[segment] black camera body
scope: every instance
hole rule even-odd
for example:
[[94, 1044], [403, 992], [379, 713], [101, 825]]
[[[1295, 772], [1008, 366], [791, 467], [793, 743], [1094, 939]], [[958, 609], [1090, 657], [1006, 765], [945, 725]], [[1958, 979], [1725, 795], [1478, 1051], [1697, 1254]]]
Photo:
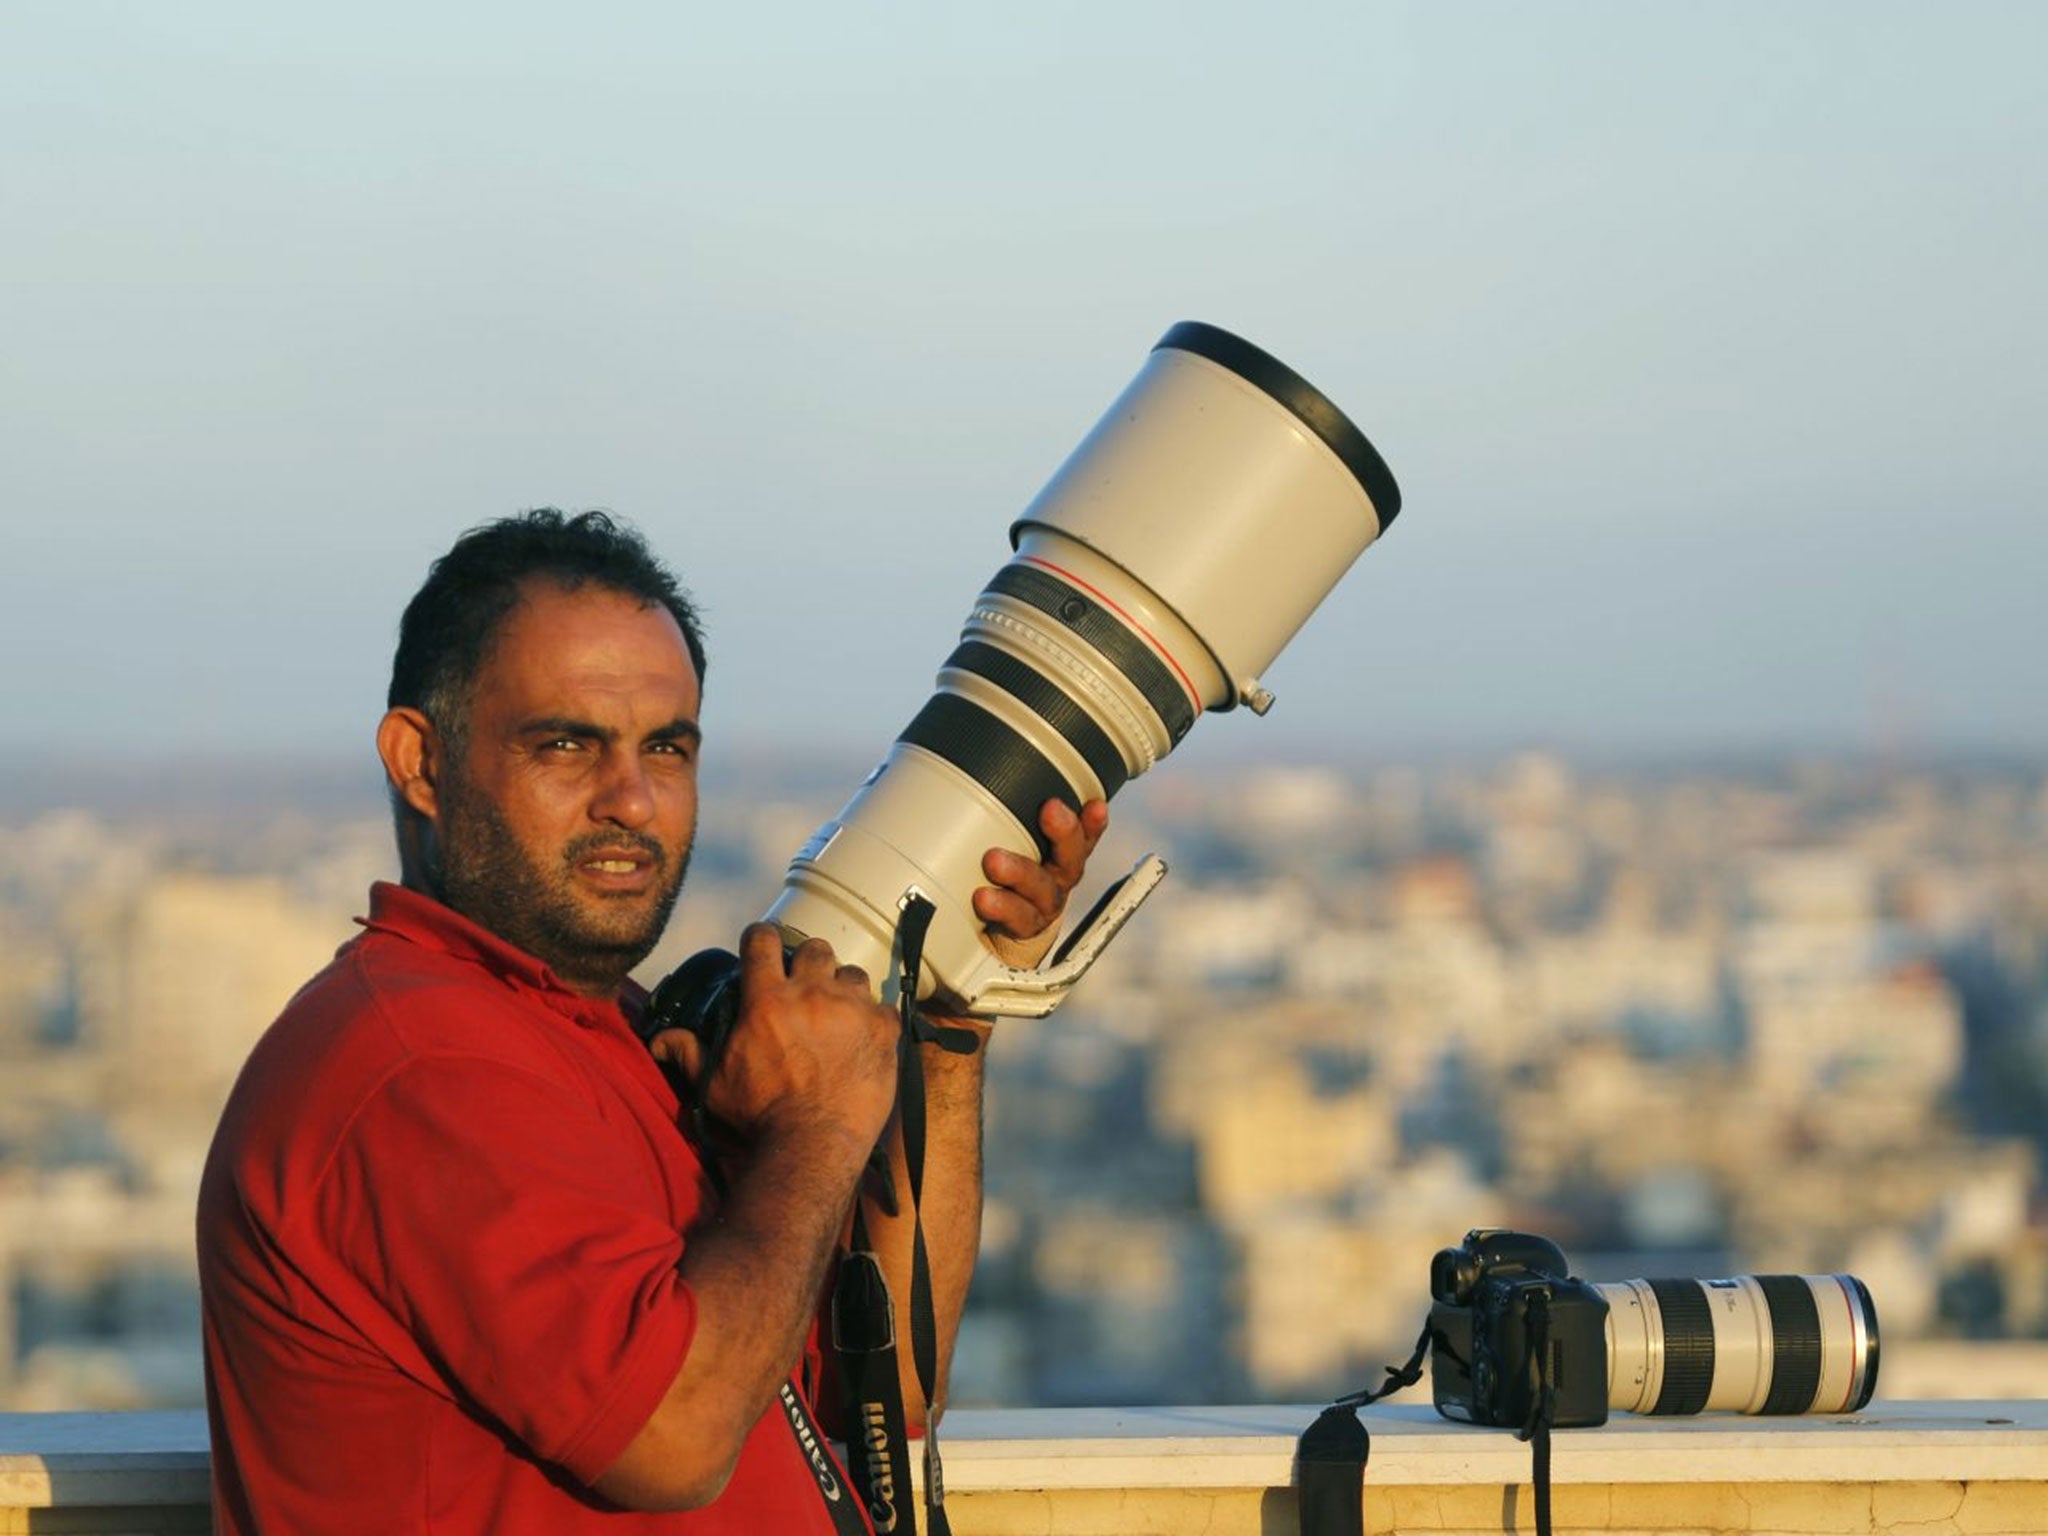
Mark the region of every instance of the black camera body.
[[661, 1067], [681, 1100], [696, 1116], [702, 1113], [704, 1093], [723, 1055], [739, 1013], [739, 957], [724, 949], [706, 949], [689, 958], [662, 980], [654, 990], [640, 1026], [642, 1039], [650, 1042], [661, 1032], [681, 1028], [697, 1036], [702, 1048], [701, 1069], [698, 1081], [688, 1081], [677, 1066], [664, 1061]]
[[[1480, 1229], [1469, 1232], [1461, 1247], [1441, 1250], [1431, 1264], [1431, 1376], [1435, 1408], [1444, 1417], [1467, 1423], [1524, 1429], [1533, 1422], [1544, 1377], [1551, 1391], [1550, 1425], [1561, 1428], [1601, 1425], [1608, 1418], [1607, 1347], [1608, 1299], [1593, 1285], [1570, 1277], [1562, 1250], [1545, 1238], [1506, 1230]], [[1538, 1334], [1547, 1340], [1538, 1358]]]

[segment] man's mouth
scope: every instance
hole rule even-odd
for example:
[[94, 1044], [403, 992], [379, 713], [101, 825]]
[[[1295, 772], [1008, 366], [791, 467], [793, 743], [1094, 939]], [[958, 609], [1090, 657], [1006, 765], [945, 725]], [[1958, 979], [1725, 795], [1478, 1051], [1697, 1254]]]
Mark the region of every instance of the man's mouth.
[[582, 878], [604, 890], [625, 894], [637, 892], [652, 884], [666, 858], [659, 848], [610, 846], [573, 851], [572, 866]]

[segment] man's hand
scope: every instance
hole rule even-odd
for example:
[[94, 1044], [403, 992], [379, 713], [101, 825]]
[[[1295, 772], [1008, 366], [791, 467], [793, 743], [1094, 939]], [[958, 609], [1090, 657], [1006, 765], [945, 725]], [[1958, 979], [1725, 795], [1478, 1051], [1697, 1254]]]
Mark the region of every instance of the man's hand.
[[[844, 1132], [855, 1152], [856, 1165], [879, 1138], [895, 1101], [898, 1022], [895, 1012], [875, 1002], [869, 977], [859, 966], [839, 965], [828, 942], [813, 938], [796, 948], [785, 973], [782, 934], [773, 924], [758, 921], [744, 930], [740, 947], [740, 1010], [724, 1054], [707, 1089], [707, 1109], [719, 1123], [748, 1145], [784, 1133]], [[702, 1067], [702, 1042], [687, 1030], [670, 1030], [651, 1041], [653, 1053], [695, 1079]]]
[[[799, 1357], [860, 1175], [883, 1132], [896, 1098], [899, 1022], [894, 1012], [873, 1002], [870, 980], [860, 968], [840, 965], [826, 941], [811, 939], [794, 951], [785, 974], [782, 934], [766, 922], [749, 925], [740, 944], [739, 1014], [708, 1088], [708, 1109], [745, 1142], [718, 1218], [688, 1232], [680, 1272], [696, 1298], [697, 1328], [680, 1369], [651, 1416], [594, 1486], [604, 1497], [633, 1510], [702, 1508], [723, 1492], [750, 1433]], [[702, 1070], [702, 1045], [688, 1030], [670, 1030], [651, 1042], [654, 1053], [695, 1077]]]
[[1078, 815], [1063, 802], [1053, 798], [1041, 808], [1040, 829], [1051, 849], [1042, 863], [999, 848], [985, 853], [981, 868], [993, 885], [977, 889], [972, 898], [974, 910], [987, 926], [987, 938], [996, 956], [1014, 968], [1035, 967], [1053, 945], [1068, 896], [1082, 880], [1087, 861], [1108, 826], [1108, 806], [1101, 798], [1084, 804]]

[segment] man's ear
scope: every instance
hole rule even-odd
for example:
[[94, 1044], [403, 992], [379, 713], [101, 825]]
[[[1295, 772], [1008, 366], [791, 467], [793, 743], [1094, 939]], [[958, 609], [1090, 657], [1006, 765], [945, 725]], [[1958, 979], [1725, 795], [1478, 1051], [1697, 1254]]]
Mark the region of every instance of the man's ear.
[[438, 818], [438, 782], [441, 765], [441, 744], [433, 725], [420, 710], [409, 707], [393, 707], [381, 718], [376, 737], [377, 749], [392, 790], [408, 807], [430, 820]]

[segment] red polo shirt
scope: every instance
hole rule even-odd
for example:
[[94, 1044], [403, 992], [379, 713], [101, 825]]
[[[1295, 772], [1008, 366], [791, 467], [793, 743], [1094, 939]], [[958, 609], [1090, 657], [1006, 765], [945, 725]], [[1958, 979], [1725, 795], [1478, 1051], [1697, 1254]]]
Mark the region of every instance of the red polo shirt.
[[[697, 1155], [677, 1128], [678, 1103], [617, 1005], [569, 992], [546, 966], [415, 891], [377, 885], [365, 930], [295, 997], [255, 1048], [224, 1111], [201, 1186], [198, 1229], [217, 1532], [521, 1534], [830, 1532], [835, 1522], [782, 1408], [772, 1405], [750, 1434], [727, 1492], [708, 1510], [662, 1515], [616, 1511], [587, 1490], [651, 1416], [691, 1345], [695, 1300], [677, 1272], [687, 1235], [713, 1201]], [[833, 1464], [845, 1505], [858, 1503]]]

